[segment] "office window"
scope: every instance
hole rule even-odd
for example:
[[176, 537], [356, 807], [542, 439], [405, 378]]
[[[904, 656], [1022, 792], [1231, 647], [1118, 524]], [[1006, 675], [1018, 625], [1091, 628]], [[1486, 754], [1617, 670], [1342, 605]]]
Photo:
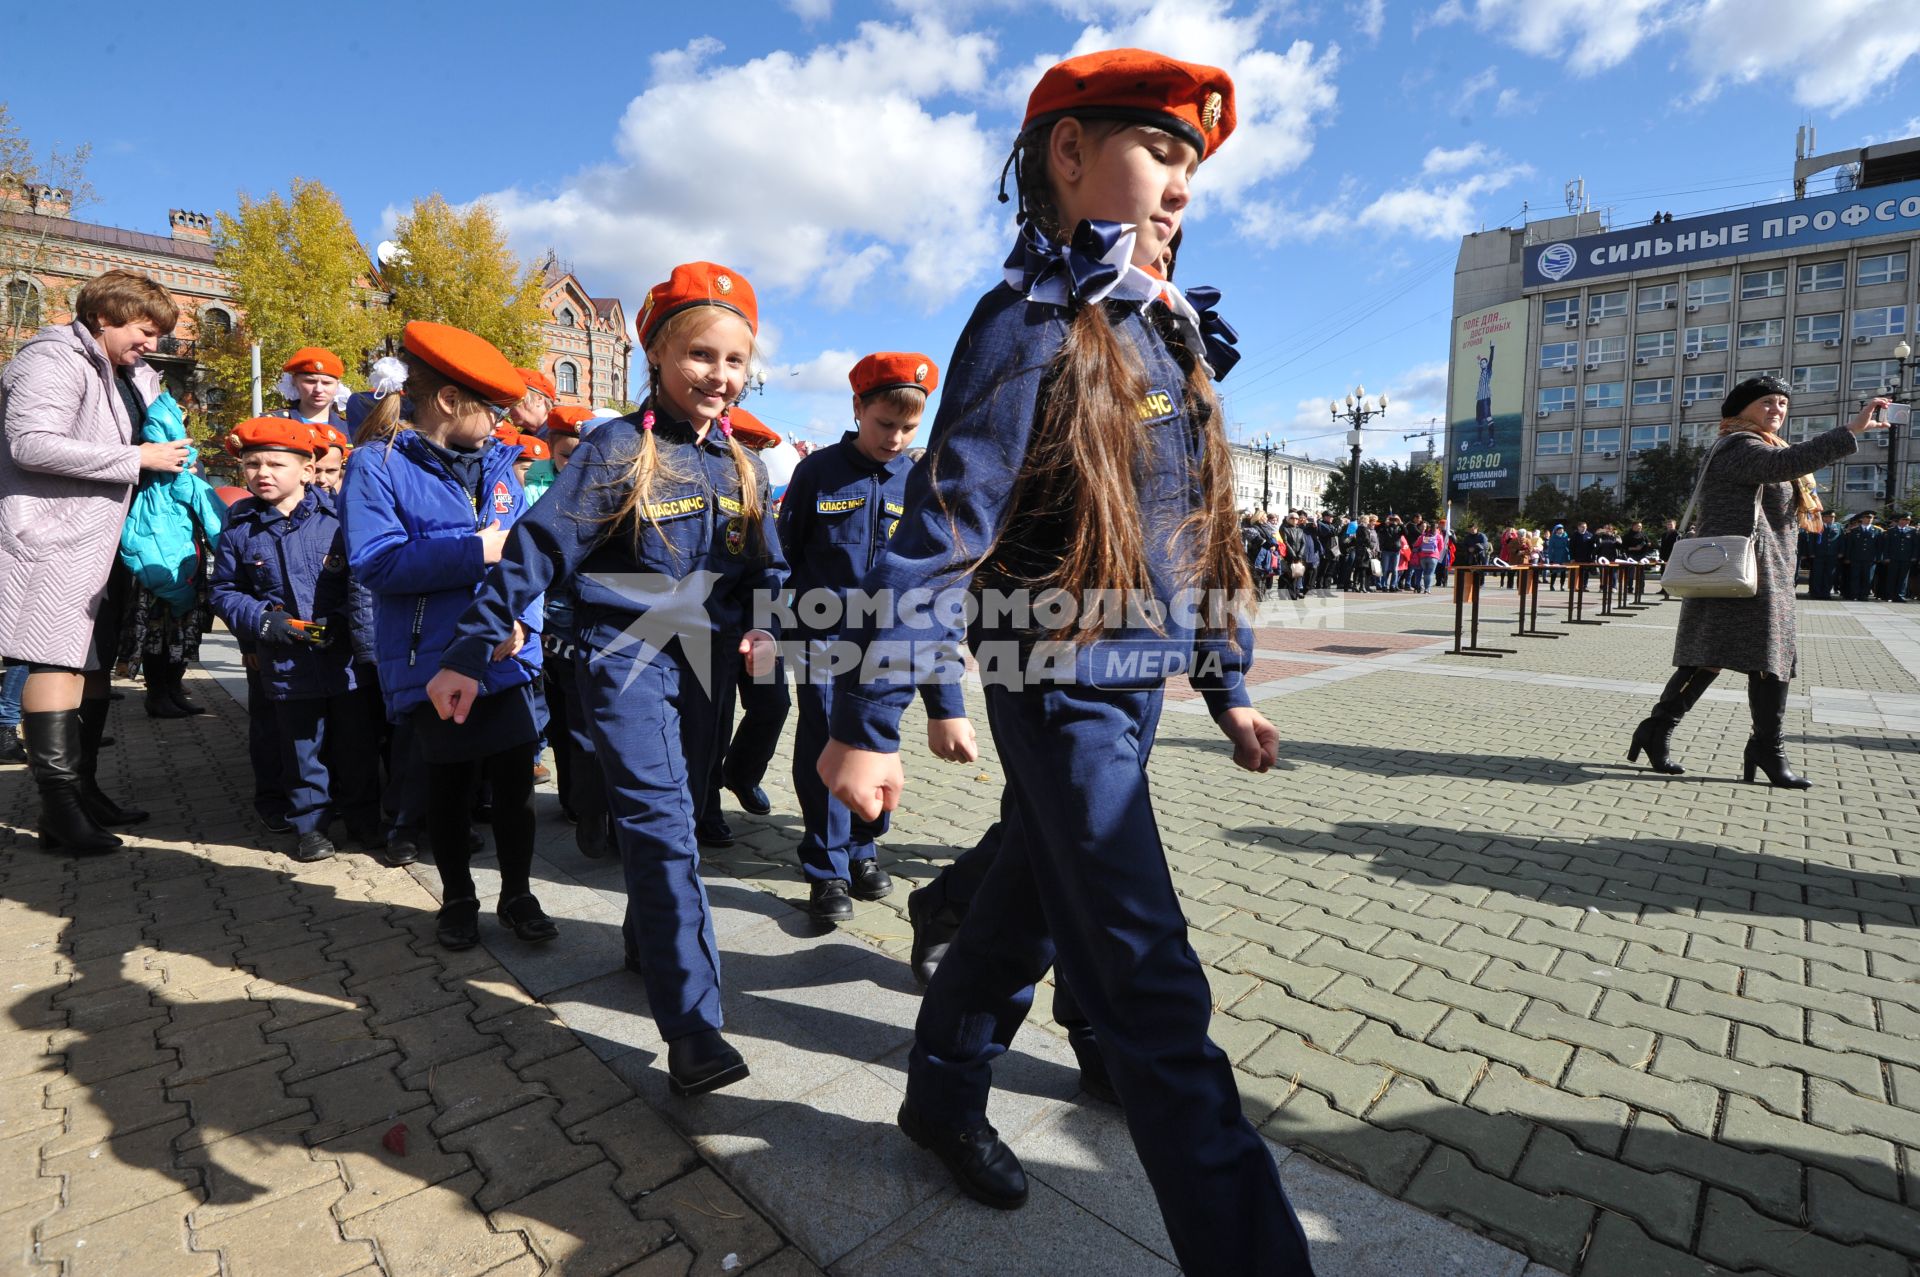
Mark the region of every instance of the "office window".
[[1538, 411], [1542, 414], [1553, 412], [1571, 410], [1575, 402], [1575, 389], [1571, 386], [1540, 387], [1538, 394]]
[[1786, 435], [1789, 444], [1798, 444], [1814, 436], [1834, 429], [1837, 424], [1837, 417], [1831, 413], [1822, 415], [1805, 415], [1789, 417]]
[[1786, 291], [1786, 273], [1784, 267], [1765, 270], [1744, 272], [1741, 278], [1741, 296], [1743, 300], [1754, 300], [1784, 296]]
[[1876, 338], [1903, 334], [1906, 329], [1905, 306], [1886, 306], [1854, 310], [1852, 318], [1852, 332], [1855, 337]]
[[1835, 364], [1807, 365], [1792, 368], [1790, 383], [1794, 392], [1802, 394], [1835, 394], [1839, 388], [1839, 366]]
[[1706, 353], [1727, 351], [1729, 342], [1729, 324], [1716, 324], [1693, 327], [1686, 329], [1684, 348], [1687, 353]]
[[1797, 273], [1797, 292], [1808, 293], [1840, 290], [1846, 286], [1846, 263], [1842, 260], [1799, 266]]
[[1624, 383], [1618, 382], [1590, 383], [1585, 386], [1585, 406], [1590, 409], [1619, 408], [1624, 405]]
[[1539, 367], [1545, 369], [1576, 366], [1579, 362], [1580, 342], [1576, 340], [1563, 342], [1543, 343], [1540, 348]]
[[1552, 299], [1545, 302], [1543, 310], [1543, 324], [1561, 324], [1578, 321], [1580, 313], [1580, 302], [1578, 297]]
[[1682, 392], [1683, 403], [1693, 403], [1709, 398], [1717, 399], [1725, 397], [1727, 377], [1725, 373], [1714, 373], [1683, 377]]
[[1783, 320], [1776, 318], [1764, 320], [1743, 322], [1739, 325], [1738, 346], [1745, 349], [1783, 345]]
[[1849, 464], [1844, 467], [1844, 484], [1843, 491], [1849, 494], [1868, 495], [1878, 495], [1884, 491], [1886, 478], [1886, 466], [1882, 464]]
[[1852, 363], [1848, 387], [1852, 390], [1876, 393], [1897, 385], [1900, 377], [1900, 369], [1898, 360], [1857, 360]]
[[1857, 265], [1856, 283], [1863, 286], [1902, 282], [1908, 278], [1908, 252], [1886, 254], [1860, 258]]
[[1797, 343], [1838, 342], [1842, 336], [1842, 315], [1838, 312], [1798, 316], [1795, 320], [1795, 339]]
[[1723, 275], [1690, 280], [1687, 284], [1687, 300], [1690, 305], [1710, 305], [1727, 303], [1731, 297], [1731, 275]]
[[1537, 476], [1539, 483], [1550, 485], [1562, 494], [1569, 494], [1571, 490], [1571, 482], [1572, 476], [1566, 473], [1555, 473]]
[[1671, 404], [1673, 396], [1673, 378], [1652, 379], [1636, 380], [1633, 384], [1633, 405], [1640, 406]]
[[1582, 431], [1582, 454], [1597, 454], [1619, 451], [1621, 431], [1618, 427], [1588, 428]]
[[1636, 454], [1646, 451], [1654, 447], [1668, 444], [1671, 440], [1671, 425], [1663, 425], [1633, 426], [1629, 432], [1629, 453]]
[[1601, 364], [1619, 362], [1625, 362], [1627, 338], [1623, 335], [1589, 339], [1586, 344], [1586, 362], [1590, 364]]
[[1681, 437], [1684, 443], [1693, 447], [1709, 446], [1718, 435], [1718, 423], [1711, 421], [1695, 421], [1681, 424]]
[[1675, 347], [1675, 334], [1671, 331], [1636, 334], [1634, 352], [1636, 358], [1655, 358], [1672, 357]]
[[1571, 455], [1573, 451], [1573, 436], [1571, 430], [1558, 430], [1556, 431], [1541, 431], [1536, 436], [1536, 457], [1545, 457]]
[[1628, 293], [1624, 290], [1613, 292], [1594, 294], [1589, 297], [1589, 317], [1606, 318], [1624, 316], [1627, 312]]
[[1616, 473], [1603, 473], [1582, 476], [1586, 487], [1597, 487], [1611, 493], [1618, 493], [1621, 483], [1620, 476]]
[[1653, 285], [1642, 285], [1637, 290], [1636, 310], [1641, 313], [1663, 310], [1672, 308], [1677, 299], [1677, 286], [1672, 283]]

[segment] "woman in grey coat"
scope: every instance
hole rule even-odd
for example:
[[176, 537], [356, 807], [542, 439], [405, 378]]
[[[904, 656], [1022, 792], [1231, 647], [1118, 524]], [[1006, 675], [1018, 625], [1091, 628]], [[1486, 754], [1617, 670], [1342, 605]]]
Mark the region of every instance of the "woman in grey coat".
[[118, 617], [106, 591], [133, 489], [142, 471], [178, 472], [191, 454], [187, 442], [133, 443], [148, 406], [159, 393], [159, 378], [142, 360], [177, 323], [178, 308], [162, 287], [134, 272], [116, 269], [87, 282], [76, 297], [74, 322], [47, 328], [28, 341], [0, 373], [0, 656], [30, 669], [22, 699], [28, 761], [42, 798], [39, 830], [43, 847], [85, 854], [109, 850], [121, 842], [103, 826], [134, 823], [146, 813], [118, 807], [94, 780], [98, 748], [106, 724], [108, 681], [118, 638]]
[[1754, 537], [1758, 590], [1752, 598], [1694, 598], [1683, 600], [1673, 661], [1676, 668], [1652, 714], [1637, 726], [1629, 748], [1629, 762], [1645, 749], [1652, 770], [1672, 775], [1684, 772], [1668, 755], [1673, 728], [1724, 668], [1747, 673], [1752, 730], [1744, 755], [1745, 780], [1751, 782], [1757, 769], [1776, 787], [1807, 788], [1811, 782], [1791, 772], [1784, 753], [1782, 731], [1789, 681], [1796, 671], [1795, 576], [1798, 529], [1817, 526], [1822, 508], [1809, 475], [1856, 450], [1856, 436], [1886, 424], [1875, 419], [1888, 400], [1870, 400], [1851, 423], [1789, 447], [1780, 435], [1789, 409], [1790, 388], [1769, 375], [1740, 382], [1723, 402], [1720, 435], [1704, 470], [1698, 531], [1682, 530], [1682, 535]]

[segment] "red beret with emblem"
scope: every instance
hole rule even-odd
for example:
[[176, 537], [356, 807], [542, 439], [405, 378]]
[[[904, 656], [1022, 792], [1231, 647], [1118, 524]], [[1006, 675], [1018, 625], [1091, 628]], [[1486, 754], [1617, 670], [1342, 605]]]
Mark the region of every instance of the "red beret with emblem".
[[236, 457], [253, 450], [285, 451], [311, 458], [326, 447], [326, 435], [322, 428], [308, 422], [282, 417], [259, 417], [240, 422], [224, 440], [225, 451]]
[[528, 391], [538, 391], [551, 401], [557, 398], [557, 389], [552, 380], [543, 372], [537, 369], [516, 367], [516, 370], [521, 376]]
[[849, 377], [854, 393], [863, 399], [886, 390], [909, 387], [929, 394], [938, 387], [938, 368], [925, 354], [910, 352], [882, 352], [869, 355], [860, 360], [850, 372]]
[[318, 373], [338, 378], [344, 377], [344, 365], [340, 357], [329, 350], [317, 347], [304, 347], [293, 354], [283, 366], [282, 371], [289, 374]]
[[405, 349], [444, 376], [494, 405], [511, 405], [523, 398], [527, 388], [525, 380], [496, 347], [474, 333], [452, 326], [418, 320], [407, 323], [401, 338]]
[[639, 342], [644, 349], [660, 324], [673, 315], [696, 306], [711, 305], [728, 309], [741, 316], [752, 330], [757, 333], [757, 303], [753, 289], [744, 276], [723, 266], [708, 262], [694, 262], [676, 266], [667, 281], [651, 288], [642, 304], [635, 326]]
[[757, 451], [780, 444], [781, 437], [753, 414], [736, 404], [727, 411], [732, 437], [743, 446]]
[[551, 459], [552, 453], [549, 445], [538, 437], [522, 434], [516, 442], [523, 450], [520, 461], [542, 461]]
[[491, 433], [493, 438], [504, 444], [513, 445], [519, 445], [524, 441], [520, 431], [510, 422], [504, 421], [494, 427]]
[[1029, 98], [1022, 133], [1066, 117], [1112, 119], [1166, 129], [1193, 145], [1203, 159], [1215, 153], [1236, 127], [1233, 83], [1226, 71], [1201, 64], [1184, 62], [1149, 50], [1123, 48], [1086, 54], [1061, 62], [1045, 72]]
[[551, 409], [544, 426], [549, 433], [579, 437], [582, 423], [592, 419], [595, 414], [592, 409], [583, 406], [569, 405], [561, 405]]

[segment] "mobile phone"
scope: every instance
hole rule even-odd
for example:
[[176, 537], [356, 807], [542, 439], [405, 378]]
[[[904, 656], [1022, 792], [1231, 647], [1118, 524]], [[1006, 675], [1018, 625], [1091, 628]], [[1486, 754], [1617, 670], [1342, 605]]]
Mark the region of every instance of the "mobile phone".
[[1882, 419], [1889, 425], [1908, 426], [1911, 420], [1911, 405], [1902, 403], [1889, 403], [1882, 410]]

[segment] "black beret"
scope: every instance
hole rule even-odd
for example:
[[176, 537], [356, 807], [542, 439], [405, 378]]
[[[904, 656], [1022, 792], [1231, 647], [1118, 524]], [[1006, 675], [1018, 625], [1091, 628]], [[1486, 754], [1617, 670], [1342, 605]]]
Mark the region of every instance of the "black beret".
[[1791, 388], [1772, 375], [1762, 375], [1742, 382], [1735, 386], [1721, 405], [1721, 417], [1725, 419], [1738, 417], [1745, 409], [1760, 398], [1775, 395], [1791, 398]]

